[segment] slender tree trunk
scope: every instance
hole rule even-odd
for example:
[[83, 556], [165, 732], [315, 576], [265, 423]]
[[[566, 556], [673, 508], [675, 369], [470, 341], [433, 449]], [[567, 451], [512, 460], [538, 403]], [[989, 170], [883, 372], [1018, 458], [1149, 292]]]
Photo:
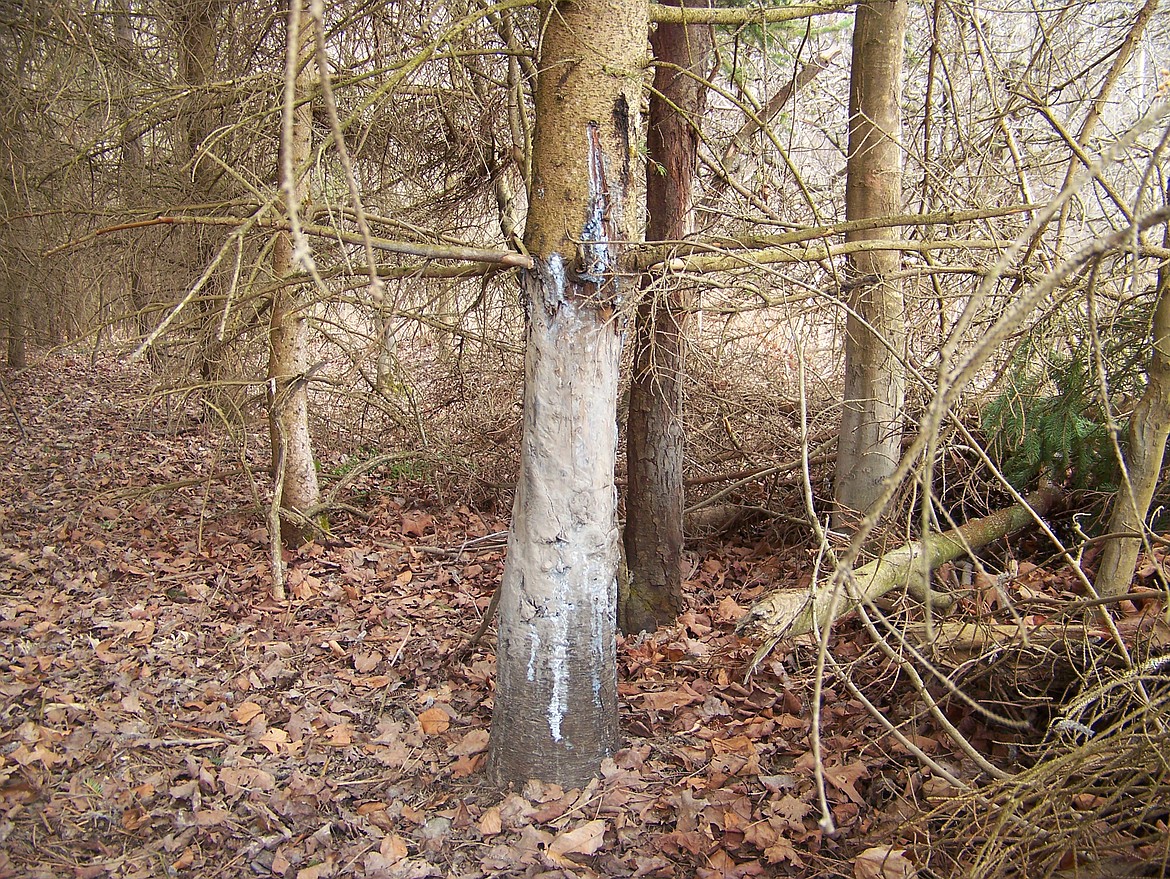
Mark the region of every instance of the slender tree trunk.
[[[216, 35], [223, 8], [222, 0], [174, 0], [174, 25], [178, 39], [178, 77], [187, 92], [176, 117], [176, 157], [184, 175], [192, 182], [190, 196], [193, 203], [215, 203], [220, 173], [219, 165], [201, 153], [215, 128], [215, 115], [208, 89], [214, 81], [216, 69]], [[205, 402], [221, 413], [228, 404], [227, 396], [215, 386], [223, 373], [227, 346], [216, 340], [213, 328], [217, 314], [214, 304], [221, 284], [214, 274], [204, 286], [199, 302], [204, 329], [201, 345], [199, 371], [205, 385], [203, 393]], [[197, 277], [212, 258], [215, 248], [209, 237], [211, 231], [196, 227], [192, 230], [190, 265], [192, 277]]]
[[[680, 567], [683, 544], [683, 432], [681, 423], [683, 355], [682, 344], [689, 290], [667, 278], [661, 285], [648, 278], [648, 291], [638, 310], [627, 432], [628, 485], [624, 539], [629, 580], [620, 598], [619, 622], [624, 633], [652, 630], [676, 617], [683, 605]], [[695, 128], [705, 109], [707, 89], [701, 81], [709, 74], [714, 32], [709, 25], [661, 24], [650, 40], [658, 63], [649, 112], [647, 182], [647, 240], [681, 240], [693, 231], [693, 182], [697, 156], [698, 133]], [[686, 0], [685, 6], [708, 6], [708, 0]]]
[[[1159, 481], [1167, 442], [1170, 437], [1170, 268], [1163, 264], [1159, 272], [1152, 328], [1152, 346], [1147, 371], [1147, 387], [1130, 420], [1128, 446], [1124, 460], [1125, 475], [1115, 497], [1109, 528], [1109, 533], [1141, 535], [1146, 531], [1145, 520]], [[1128, 591], [1133, 578], [1137, 560], [1143, 541], [1141, 536], [1112, 538], [1105, 546], [1096, 578], [1096, 588], [1102, 595], [1118, 595]], [[1164, 235], [1164, 247], [1170, 247], [1170, 227]]]
[[[304, 515], [321, 501], [308, 424], [308, 325], [306, 319], [307, 303], [300, 287], [286, 283], [273, 293], [270, 329], [270, 354], [268, 372], [270, 394], [270, 425], [273, 475], [281, 482], [281, 538], [285, 547], [292, 547], [313, 535], [314, 524]], [[290, 142], [282, 138], [279, 174], [297, 210], [308, 201], [310, 193], [309, 163], [311, 147], [312, 106], [309, 100], [312, 61], [302, 65], [296, 79], [296, 101]], [[293, 274], [296, 268], [290, 234], [280, 233], [274, 243], [272, 256], [274, 277], [282, 280]], [[303, 32], [299, 35], [302, 59], [311, 57], [310, 17], [302, 15]], [[291, 170], [293, 176], [290, 187], [287, 174]]]
[[[26, 223], [16, 217], [23, 212], [18, 202], [21, 168], [17, 138], [13, 133], [6, 137], [0, 136], [0, 290], [7, 308], [6, 319], [7, 342], [6, 349], [7, 366], [14, 369], [22, 369], [27, 365], [26, 342], [28, 325], [27, 302], [27, 256], [24, 251], [21, 232]], [[0, 97], [9, 91], [9, 84], [0, 77]]]
[[11, 369], [23, 369], [27, 364], [26, 344], [27, 324], [26, 293], [21, 275], [12, 267], [6, 267], [6, 281], [9, 289], [8, 314], [7, 364]]
[[631, 183], [631, 160], [647, 47], [648, 5], [642, 0], [579, 0], [551, 6], [543, 33], [537, 90], [532, 197], [524, 242], [537, 265], [521, 279], [528, 314], [524, 419], [520, 471], [499, 606], [498, 669], [488, 762], [489, 775], [500, 785], [535, 778], [568, 786], [581, 784], [598, 772], [602, 759], [617, 748], [616, 663], [616, 583], [619, 554], [614, 475], [620, 331], [614, 312], [621, 292], [617, 269], [623, 243], [634, 237], [625, 209]]
[[[849, 258], [851, 286], [845, 340], [845, 383], [836, 472], [834, 525], [847, 529], [872, 511], [884, 481], [895, 469], [900, 453], [905, 377], [901, 356], [905, 345], [903, 298], [897, 282], [886, 279], [899, 269], [899, 253], [892, 250], [854, 254]], [[901, 119], [902, 73], [907, 14], [907, 0], [869, 0], [856, 8], [851, 76], [849, 150], [847, 166], [847, 220], [895, 215], [901, 207]], [[879, 240], [899, 237], [898, 227], [848, 233], [847, 240]]]
[[[141, 137], [131, 131], [134, 124], [130, 93], [132, 79], [129, 67], [137, 52], [130, 12], [130, 0], [117, 0], [114, 9], [115, 32], [119, 53], [128, 68], [123, 75], [125, 91], [122, 96], [121, 188], [127, 209], [141, 201], [146, 180], [145, 153]], [[129, 301], [139, 339], [145, 338], [150, 333], [149, 316], [150, 297], [143, 279], [138, 251], [131, 244], [128, 260]], [[152, 345], [146, 354], [152, 366], [159, 366], [158, 350]]]

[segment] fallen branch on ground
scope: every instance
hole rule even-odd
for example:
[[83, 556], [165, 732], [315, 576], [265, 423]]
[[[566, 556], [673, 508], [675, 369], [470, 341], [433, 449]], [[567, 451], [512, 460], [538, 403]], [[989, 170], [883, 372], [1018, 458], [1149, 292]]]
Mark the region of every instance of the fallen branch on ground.
[[[929, 571], [1024, 527], [1048, 511], [1059, 497], [1058, 489], [1048, 488], [1029, 495], [1026, 505], [1015, 505], [946, 532], [929, 536], [925, 542], [914, 541], [856, 569], [828, 579], [812, 588], [782, 589], [770, 593], [756, 603], [739, 623], [737, 630], [770, 643], [808, 633], [843, 616], [864, 602], [870, 602], [899, 586], [906, 588], [923, 583], [923, 568]], [[938, 605], [940, 596], [932, 594], [933, 604]], [[845, 591], [839, 597], [836, 592], [842, 585]]]

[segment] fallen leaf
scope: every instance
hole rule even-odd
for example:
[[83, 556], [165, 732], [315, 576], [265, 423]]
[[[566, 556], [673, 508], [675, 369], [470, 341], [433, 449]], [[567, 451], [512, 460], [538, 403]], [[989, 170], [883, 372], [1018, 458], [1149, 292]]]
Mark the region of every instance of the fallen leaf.
[[854, 879], [915, 879], [918, 874], [912, 863], [906, 858], [904, 849], [894, 849], [890, 846], [868, 848], [854, 859]]
[[548, 857], [558, 865], [567, 866], [575, 862], [565, 857], [570, 854], [592, 855], [600, 849], [604, 842], [604, 837], [607, 825], [605, 820], [597, 819], [559, 834], [548, 847]]
[[479, 831], [485, 836], [490, 836], [498, 834], [502, 831], [502, 821], [500, 811], [498, 807], [489, 807], [482, 815], [478, 824]]
[[261, 714], [263, 710], [259, 704], [249, 701], [245, 701], [236, 707], [232, 714], [233, 718], [239, 723], [244, 724], [250, 723], [256, 716]]
[[418, 715], [419, 726], [425, 735], [437, 735], [446, 732], [450, 725], [450, 717], [444, 709], [436, 706], [426, 710]]
[[435, 522], [434, 517], [424, 511], [413, 510], [402, 513], [402, 534], [418, 537], [423, 537], [427, 530], [433, 527]]
[[286, 731], [277, 727], [273, 727], [268, 729], [257, 742], [275, 755], [288, 745], [289, 741], [289, 736]]
[[335, 875], [335, 865], [331, 857], [327, 857], [323, 862], [300, 869], [296, 875], [296, 879], [326, 879]]
[[679, 707], [702, 701], [702, 697], [697, 694], [680, 689], [658, 692], [650, 692], [642, 694], [643, 706], [654, 710], [667, 711]]
[[855, 786], [857, 781], [868, 776], [868, 770], [859, 760], [845, 765], [830, 767], [825, 772], [826, 779], [848, 797], [850, 801], [859, 806], [867, 805]]
[[726, 774], [743, 776], [758, 775], [760, 768], [758, 751], [750, 738], [744, 734], [727, 739], [712, 738], [711, 742], [713, 753], [711, 764], [712, 771], [726, 772]]
[[475, 729], [469, 731], [457, 742], [448, 747], [447, 752], [450, 756], [468, 756], [478, 754], [487, 750], [490, 735], [487, 729]]

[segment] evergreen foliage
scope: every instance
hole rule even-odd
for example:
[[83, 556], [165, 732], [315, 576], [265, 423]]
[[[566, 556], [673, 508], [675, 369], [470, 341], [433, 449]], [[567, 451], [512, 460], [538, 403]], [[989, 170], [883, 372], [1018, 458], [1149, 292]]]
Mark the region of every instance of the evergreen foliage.
[[[1036, 326], [1014, 355], [999, 394], [982, 409], [981, 425], [989, 441], [988, 452], [1012, 486], [1021, 491], [1042, 476], [1073, 487], [1107, 491], [1117, 488], [1119, 470], [1103, 407], [1091, 338], [1084, 321], [1076, 321], [1057, 329], [1049, 322]], [[1098, 329], [1101, 351], [1119, 441], [1124, 445], [1131, 401], [1138, 399], [1144, 388], [1144, 373], [1151, 302], [1121, 304], [1112, 319]]]

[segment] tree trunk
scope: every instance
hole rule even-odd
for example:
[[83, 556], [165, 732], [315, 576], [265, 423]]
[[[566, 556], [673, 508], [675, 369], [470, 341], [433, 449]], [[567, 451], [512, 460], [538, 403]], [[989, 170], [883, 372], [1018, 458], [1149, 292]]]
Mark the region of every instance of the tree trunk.
[[[197, 204], [215, 203], [220, 174], [219, 165], [200, 153], [215, 128], [215, 112], [209, 90], [216, 73], [216, 35], [223, 8], [222, 0], [175, 0], [174, 25], [178, 40], [178, 78], [187, 91], [176, 118], [176, 156], [182, 174], [192, 181], [190, 200]], [[218, 300], [219, 280], [214, 274], [205, 284], [198, 304], [204, 328], [201, 344], [199, 371], [204, 384], [203, 397], [210, 408], [221, 413], [230, 405], [227, 396], [216, 384], [223, 374], [227, 345], [216, 341], [213, 328], [218, 315], [213, 304]], [[192, 277], [198, 277], [213, 257], [215, 248], [209, 237], [214, 231], [197, 226], [191, 230], [190, 268]]]
[[[300, 287], [286, 282], [273, 293], [270, 324], [270, 353], [268, 369], [270, 400], [270, 426], [273, 475], [282, 484], [280, 529], [283, 546], [292, 547], [313, 536], [315, 525], [304, 515], [321, 501], [308, 424], [308, 325], [306, 319], [307, 303]], [[310, 195], [309, 163], [311, 150], [312, 106], [309, 99], [312, 62], [301, 64], [296, 80], [291, 141], [282, 140], [278, 175], [294, 209], [299, 211]], [[288, 278], [296, 269], [292, 241], [289, 233], [279, 233], [272, 251], [273, 273], [278, 280]], [[303, 31], [299, 36], [300, 56], [306, 60], [312, 55], [310, 19], [306, 13], [302, 18]]]
[[[886, 279], [899, 269], [899, 253], [893, 250], [857, 253], [849, 256], [850, 312], [846, 320], [844, 393], [836, 472], [834, 526], [847, 529], [872, 512], [884, 481], [894, 470], [900, 455], [905, 378], [901, 357], [905, 344], [903, 299], [897, 282]], [[847, 220], [896, 215], [901, 207], [901, 110], [903, 57], [907, 15], [907, 0], [872, 0], [856, 8], [851, 75], [849, 147], [846, 200]], [[901, 231], [896, 227], [847, 233], [846, 241], [896, 239]]]
[[[638, 310], [627, 432], [628, 485], [624, 539], [629, 578], [620, 596], [619, 624], [625, 633], [651, 630], [674, 619], [683, 607], [680, 565], [683, 545], [683, 432], [681, 422], [683, 353], [682, 342], [689, 291], [669, 278], [657, 282], [647, 277], [648, 290]], [[709, 74], [714, 32], [710, 25], [659, 24], [651, 40], [657, 66], [649, 111], [647, 179], [647, 240], [681, 240], [693, 231], [693, 181], [697, 157], [698, 134], [694, 126], [702, 117], [706, 103], [705, 77]], [[684, 0], [687, 6], [708, 6], [708, 0]]]
[[[121, 118], [122, 132], [120, 185], [127, 210], [140, 205], [147, 180], [145, 154], [141, 136], [132, 132], [135, 122], [132, 103], [133, 78], [131, 64], [137, 53], [131, 19], [130, 0], [117, 0], [114, 9], [115, 35], [119, 57], [127, 67], [122, 73]], [[141, 268], [141, 258], [136, 246], [131, 243], [127, 258], [128, 266], [129, 302], [139, 340], [146, 338], [150, 331], [149, 316], [150, 296], [143, 279]], [[160, 363], [158, 350], [151, 345], [147, 352], [148, 361], [156, 368]]]
[[[25, 211], [19, 204], [22, 168], [19, 143], [14, 135], [0, 138], [0, 287], [7, 305], [6, 324], [7, 337], [6, 354], [8, 368], [22, 369], [27, 365], [26, 342], [28, 323], [27, 303], [28, 261], [22, 241], [27, 222], [18, 218]], [[8, 88], [0, 88], [0, 95], [4, 95]], [[0, 79], [0, 86], [9, 86]]]
[[551, 6], [544, 31], [537, 88], [533, 187], [525, 243], [536, 264], [521, 280], [527, 308], [525, 401], [520, 470], [499, 605], [498, 669], [489, 752], [488, 773], [500, 785], [536, 778], [573, 787], [593, 777], [618, 744], [616, 673], [616, 582], [619, 554], [614, 475], [620, 328], [614, 314], [622, 290], [615, 272], [624, 242], [634, 237], [624, 210], [631, 183], [631, 159], [645, 62], [648, 5], [640, 0], [613, 3], [582, 0]]
[[[1170, 269], [1164, 263], [1159, 271], [1152, 328], [1152, 346], [1147, 371], [1147, 387], [1130, 420], [1128, 446], [1124, 462], [1125, 475], [1115, 497], [1109, 528], [1110, 533], [1136, 536], [1116, 537], [1108, 541], [1103, 552], [1095, 585], [1101, 595], [1119, 595], [1129, 590], [1146, 527], [1145, 520], [1159, 481], [1167, 441], [1170, 436]], [[1164, 247], [1170, 247], [1170, 227], [1164, 235]]]
[[8, 309], [7, 366], [13, 369], [24, 369], [27, 364], [26, 344], [27, 328], [27, 294], [24, 274], [17, 262], [23, 263], [24, 258], [18, 246], [9, 242], [3, 261], [8, 264], [0, 267], [4, 274], [5, 285], [8, 289]]

